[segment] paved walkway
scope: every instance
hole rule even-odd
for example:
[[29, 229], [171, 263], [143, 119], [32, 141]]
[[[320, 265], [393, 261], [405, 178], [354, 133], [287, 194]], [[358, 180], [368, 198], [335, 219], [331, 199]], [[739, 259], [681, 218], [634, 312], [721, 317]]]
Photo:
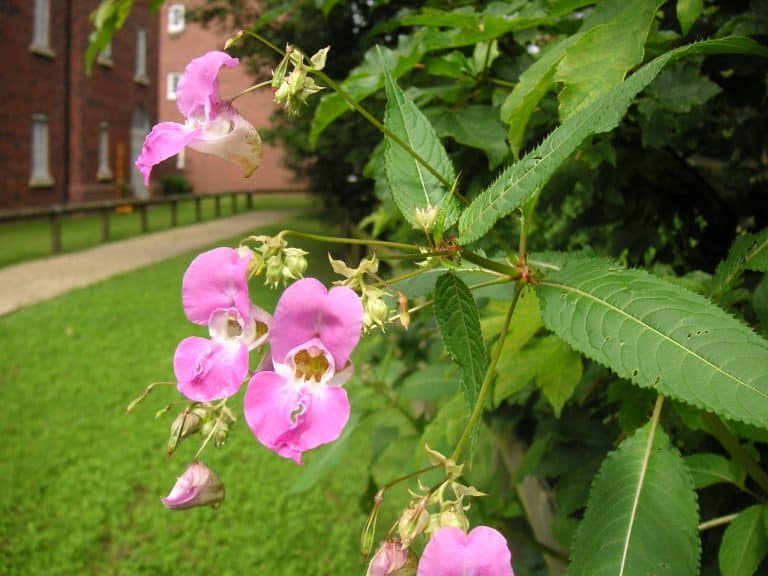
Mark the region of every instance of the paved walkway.
[[73, 289], [90, 285], [106, 278], [144, 266], [242, 234], [255, 233], [260, 226], [271, 224], [296, 212], [292, 210], [253, 211], [208, 222], [140, 236], [125, 240], [103, 244], [91, 249], [18, 264], [0, 269], [0, 316], [29, 305], [58, 296]]

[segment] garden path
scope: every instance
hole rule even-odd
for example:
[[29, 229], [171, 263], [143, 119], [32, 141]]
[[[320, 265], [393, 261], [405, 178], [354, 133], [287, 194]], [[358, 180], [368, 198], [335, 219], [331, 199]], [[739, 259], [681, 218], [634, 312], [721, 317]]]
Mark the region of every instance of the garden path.
[[0, 317], [22, 307], [53, 298], [71, 290], [89, 285], [113, 276], [209, 245], [219, 240], [227, 239], [239, 234], [254, 233], [259, 226], [271, 224], [296, 212], [295, 210], [269, 210], [265, 211], [252, 211], [234, 216], [104, 244], [85, 250], [17, 264], [0, 269]]

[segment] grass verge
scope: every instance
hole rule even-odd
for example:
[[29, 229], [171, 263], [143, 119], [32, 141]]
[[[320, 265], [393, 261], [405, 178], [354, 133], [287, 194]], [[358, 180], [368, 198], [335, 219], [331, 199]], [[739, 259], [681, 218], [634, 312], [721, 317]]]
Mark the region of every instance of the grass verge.
[[[180, 301], [181, 276], [194, 254], [187, 254], [68, 294], [0, 318], [0, 403], [5, 411], [1, 423], [0, 474], [5, 481], [0, 496], [0, 573], [7, 575], [177, 575], [186, 574], [343, 575], [364, 573], [357, 546], [358, 532], [365, 519], [357, 504], [367, 485], [367, 445], [353, 445], [343, 465], [310, 491], [292, 498], [285, 494], [303, 470], [260, 446], [240, 418], [227, 445], [220, 449], [208, 448], [202, 457], [226, 483], [227, 498], [220, 510], [196, 509], [184, 512], [165, 511], [160, 502], [188, 462], [197, 445], [184, 444], [170, 460], [164, 454], [170, 414], [155, 420], [154, 411], [179, 397], [173, 387], [162, 387], [132, 414], [125, 415], [125, 406], [151, 381], [173, 379], [171, 360], [177, 342], [189, 335], [205, 335], [203, 330], [185, 320]], [[325, 254], [327, 246], [304, 242], [296, 244], [311, 251], [309, 274], [321, 277], [329, 268]], [[309, 231], [327, 232], [327, 227], [315, 217], [304, 215], [279, 223]], [[253, 301], [271, 311], [279, 293], [265, 289], [259, 282], [250, 287]], [[276, 233], [277, 226], [258, 233]]]

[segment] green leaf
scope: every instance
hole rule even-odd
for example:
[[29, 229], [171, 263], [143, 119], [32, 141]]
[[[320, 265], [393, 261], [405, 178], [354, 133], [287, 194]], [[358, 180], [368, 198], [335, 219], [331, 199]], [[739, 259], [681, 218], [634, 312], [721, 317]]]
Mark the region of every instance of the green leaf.
[[691, 28], [700, 15], [703, 9], [703, 0], [677, 0], [676, 10], [678, 22], [679, 22], [684, 36], [688, 34]]
[[467, 244], [484, 236], [496, 222], [522, 205], [543, 187], [559, 167], [587, 137], [595, 133], [608, 132], [618, 125], [636, 95], [648, 85], [668, 63], [685, 56], [718, 53], [738, 53], [758, 55], [768, 58], [768, 50], [750, 39], [742, 37], [728, 37], [694, 43], [663, 54], [644, 66], [619, 85], [577, 114], [571, 116], [538, 146], [519, 161], [506, 169], [492, 185], [479, 194], [462, 214], [459, 223], [459, 243]]
[[752, 576], [756, 571], [762, 560], [768, 553], [768, 539], [763, 520], [763, 516], [766, 511], [765, 505], [754, 505], [742, 511], [725, 530], [720, 546], [718, 559], [722, 576]]
[[748, 327], [723, 311], [704, 297], [639, 270], [626, 270], [606, 260], [582, 257], [566, 261], [561, 269], [549, 272], [537, 287], [545, 325], [573, 347], [636, 384], [729, 418], [764, 427], [768, 417], [768, 342], [757, 335]]
[[765, 275], [761, 281], [755, 289], [753, 296], [753, 300], [752, 304], [760, 324], [760, 332], [764, 335], [768, 335], [768, 275]]
[[583, 109], [622, 82], [627, 71], [643, 61], [644, 53], [644, 44], [658, 8], [663, 2], [662, 0], [637, 0], [625, 3], [621, 11], [607, 23], [598, 25], [586, 32], [567, 51], [556, 67], [555, 81], [565, 84], [558, 96], [560, 119], [564, 120]]
[[737, 473], [735, 466], [720, 454], [708, 453], [702, 453], [700, 454], [695, 454], [684, 457], [684, 461], [690, 472], [693, 480], [694, 488], [698, 490], [713, 485], [723, 483], [729, 483], [739, 486], [743, 486], [744, 478], [744, 472]]
[[[358, 103], [383, 88], [385, 68], [389, 70], [393, 78], [399, 78], [414, 67], [422, 58], [426, 49], [423, 42], [423, 34], [418, 33], [408, 36], [399, 36], [397, 49], [375, 46], [366, 52], [362, 63], [351, 71], [347, 78], [341, 83], [341, 87]], [[324, 96], [320, 101], [313, 117], [309, 137], [311, 147], [316, 146], [319, 136], [335, 119], [352, 108], [336, 93], [331, 93]]]
[[504, 126], [499, 122], [497, 109], [490, 106], [470, 105], [457, 110], [453, 110], [445, 108], [433, 108], [424, 111], [441, 137], [450, 137], [460, 144], [481, 150], [488, 156], [489, 170], [495, 169], [507, 158], [508, 149], [504, 141], [506, 134]]
[[500, 113], [500, 118], [504, 123], [509, 124], [508, 139], [514, 155], [518, 157], [522, 144], [525, 131], [530, 115], [538, 103], [553, 85], [556, 65], [563, 57], [567, 49], [579, 39], [580, 35], [576, 34], [558, 42], [547, 49], [545, 53], [520, 76], [519, 81], [502, 105]]
[[288, 491], [288, 495], [296, 495], [304, 492], [315, 486], [320, 480], [326, 476], [337, 466], [341, 463], [350, 446], [350, 439], [360, 420], [360, 414], [353, 413], [348, 422], [341, 436], [333, 443], [318, 450], [316, 455], [309, 459], [302, 472]]
[[[449, 188], [399, 144], [387, 138], [385, 153], [385, 167], [388, 184], [396, 204], [407, 221], [416, 228], [421, 228], [416, 217], [416, 210], [432, 208], [442, 209], [444, 203], [449, 203], [443, 226], [450, 227], [458, 217], [458, 207], [456, 199]], [[456, 177], [453, 165], [430, 122], [414, 103], [406, 97], [389, 72], [385, 70], [387, 102], [384, 120], [384, 125], [405, 142], [422, 158], [428, 162], [446, 181], [452, 184]]]
[[718, 265], [713, 279], [711, 296], [715, 300], [719, 300], [734, 284], [745, 270], [760, 271], [764, 272], [768, 271], [768, 227], [757, 233], [740, 235], [733, 242], [727, 258]]
[[[526, 289], [521, 295], [514, 312], [514, 318], [504, 342], [501, 362], [509, 354], [513, 354], [522, 348], [543, 326], [541, 316], [539, 302], [535, 292]], [[501, 302], [491, 302], [485, 310], [485, 314], [481, 322], [482, 331], [486, 340], [497, 337], [502, 329], [509, 305]]]
[[688, 472], [677, 450], [672, 447], [666, 434], [652, 422], [640, 429], [606, 457], [593, 483], [585, 515], [573, 540], [571, 562], [567, 574], [571, 576], [606, 574], [624, 576], [647, 574], [663, 574], [667, 576], [690, 576], [698, 573], [700, 550], [697, 501]]
[[507, 398], [525, 386], [531, 379], [536, 378], [536, 383], [554, 410], [556, 417], [559, 417], [563, 406], [572, 395], [582, 376], [582, 367], [581, 356], [572, 350], [555, 336], [548, 336], [534, 340], [533, 344], [518, 352], [506, 349], [506, 343], [497, 367], [498, 374], [494, 394], [494, 405], [498, 406]]
[[131, 11], [133, 4], [133, 0], [102, 0], [98, 6], [90, 15], [90, 19], [93, 24], [94, 28], [89, 37], [89, 44], [85, 54], [86, 74], [90, 75], [94, 61], [98, 55], [110, 42], [115, 32], [121, 28]]
[[482, 336], [477, 306], [469, 289], [455, 274], [449, 272], [438, 278], [435, 286], [434, 313], [443, 342], [450, 355], [461, 369], [463, 391], [470, 409], [474, 408], [487, 367], [487, 358]]

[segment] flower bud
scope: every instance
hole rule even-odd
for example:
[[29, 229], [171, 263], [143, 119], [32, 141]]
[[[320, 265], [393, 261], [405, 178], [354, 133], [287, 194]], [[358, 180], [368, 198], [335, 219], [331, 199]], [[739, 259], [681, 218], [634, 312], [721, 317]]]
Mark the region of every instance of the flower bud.
[[225, 494], [224, 485], [214, 472], [201, 462], [194, 462], [188, 466], [181, 477], [179, 477], [168, 496], [161, 499], [164, 505], [169, 509], [180, 510], [201, 506], [207, 506], [218, 507], [223, 500]]
[[283, 265], [281, 259], [277, 256], [272, 256], [267, 261], [266, 266], [267, 264], [265, 279], [265, 284], [275, 289], [284, 279], [283, 270]]
[[307, 252], [298, 248], [284, 248], [284, 265], [293, 279], [302, 278], [304, 273], [308, 267], [308, 263], [306, 257]]
[[229, 50], [233, 46], [239, 43], [242, 38], [244, 34], [244, 30], [239, 30], [235, 35], [226, 40], [224, 47], [224, 50]]
[[189, 436], [199, 431], [203, 421], [201, 412], [197, 410], [184, 409], [173, 421], [170, 428], [170, 436], [168, 444], [168, 455], [172, 454], [175, 450], [180, 440]]
[[438, 211], [436, 207], [430, 205], [426, 208], [415, 208], [414, 219], [417, 225], [422, 229], [426, 231], [430, 231], [434, 223], [438, 213]]
[[369, 564], [366, 576], [411, 576], [416, 574], [416, 560], [414, 555], [407, 549], [403, 549], [400, 542], [396, 540], [390, 540], [382, 543]]
[[368, 296], [365, 300], [364, 309], [364, 324], [367, 330], [375, 326], [382, 328], [388, 322], [389, 308], [384, 300], [379, 296], [378, 292], [369, 291]]
[[316, 70], [322, 70], [325, 66], [327, 58], [328, 51], [330, 50], [330, 45], [320, 50], [313, 55], [310, 59], [311, 69]]
[[429, 522], [429, 514], [426, 509], [427, 502], [427, 498], [422, 498], [409, 506], [402, 515], [398, 522], [398, 529], [402, 542], [402, 547], [407, 548], [415, 538], [425, 531]]
[[278, 66], [272, 73], [273, 77], [271, 84], [272, 88], [276, 91], [281, 86], [286, 75], [292, 50], [290, 43], [286, 48], [285, 54]]

